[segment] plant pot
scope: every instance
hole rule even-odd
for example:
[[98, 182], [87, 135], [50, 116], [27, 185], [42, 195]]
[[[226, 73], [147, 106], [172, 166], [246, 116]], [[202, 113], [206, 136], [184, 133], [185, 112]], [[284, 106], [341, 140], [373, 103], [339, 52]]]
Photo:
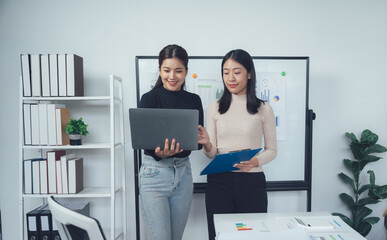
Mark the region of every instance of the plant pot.
[[82, 145], [82, 135], [78, 135], [70, 134], [69, 133], [70, 145]]

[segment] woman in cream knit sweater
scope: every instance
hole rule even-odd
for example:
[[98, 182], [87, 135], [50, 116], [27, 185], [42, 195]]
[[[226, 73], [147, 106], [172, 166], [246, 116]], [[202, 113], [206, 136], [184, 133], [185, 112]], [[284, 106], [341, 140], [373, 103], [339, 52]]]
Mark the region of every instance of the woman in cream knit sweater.
[[209, 236], [210, 240], [215, 238], [213, 219], [213, 214], [220, 213], [248, 213], [267, 212], [267, 202], [266, 181], [262, 166], [275, 158], [277, 151], [275, 117], [271, 106], [256, 97], [255, 89], [256, 81], [254, 64], [250, 55], [245, 50], [237, 49], [227, 53], [222, 62], [222, 74], [224, 86], [224, 93], [220, 100], [210, 105], [207, 110], [206, 129], [199, 127], [199, 143], [203, 144], [204, 153], [210, 158], [214, 158], [216, 155], [244, 149], [252, 149], [261, 148], [263, 138], [265, 144], [263, 150], [251, 159], [235, 165], [239, 170], [232, 172], [213, 174], [207, 175], [206, 206]]

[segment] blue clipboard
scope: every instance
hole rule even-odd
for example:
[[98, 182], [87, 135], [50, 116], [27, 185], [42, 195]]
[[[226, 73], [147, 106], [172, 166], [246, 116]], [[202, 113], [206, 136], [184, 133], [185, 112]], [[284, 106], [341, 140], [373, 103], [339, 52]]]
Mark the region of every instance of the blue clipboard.
[[257, 154], [262, 148], [257, 148], [259, 149], [245, 150], [240, 151], [236, 152], [232, 152], [218, 155], [201, 171], [200, 175], [204, 175], [217, 173], [228, 172], [240, 169], [233, 167], [234, 164], [249, 160]]

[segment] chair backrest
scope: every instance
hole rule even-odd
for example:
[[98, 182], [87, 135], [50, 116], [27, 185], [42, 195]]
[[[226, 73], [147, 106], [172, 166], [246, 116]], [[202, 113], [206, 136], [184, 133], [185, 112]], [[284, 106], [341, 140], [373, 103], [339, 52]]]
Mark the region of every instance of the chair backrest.
[[[56, 223], [60, 236], [64, 240], [69, 240], [82, 239], [86, 238], [93, 240], [107, 240], [100, 225], [97, 219], [86, 216], [67, 208], [56, 201], [54, 197], [50, 196], [48, 199], [48, 204], [51, 211], [52, 216]], [[84, 234], [87, 233], [87, 237], [85, 236], [79, 236]], [[78, 229], [78, 231], [74, 231], [74, 229]], [[74, 234], [78, 234], [78, 236], [74, 236]]]

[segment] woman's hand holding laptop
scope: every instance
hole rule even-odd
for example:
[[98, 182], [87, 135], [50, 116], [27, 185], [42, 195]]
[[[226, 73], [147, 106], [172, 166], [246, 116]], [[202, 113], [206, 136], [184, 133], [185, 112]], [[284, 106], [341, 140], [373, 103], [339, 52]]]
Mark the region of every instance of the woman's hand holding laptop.
[[171, 146], [169, 146], [169, 140], [167, 139], [165, 139], [165, 145], [163, 150], [162, 151], [160, 147], [157, 147], [155, 150], [155, 154], [160, 157], [162, 158], [166, 158], [174, 155], [179, 153], [183, 151], [183, 149], [180, 149], [179, 146], [180, 145], [178, 142], [176, 143], [175, 139], [172, 139]]

